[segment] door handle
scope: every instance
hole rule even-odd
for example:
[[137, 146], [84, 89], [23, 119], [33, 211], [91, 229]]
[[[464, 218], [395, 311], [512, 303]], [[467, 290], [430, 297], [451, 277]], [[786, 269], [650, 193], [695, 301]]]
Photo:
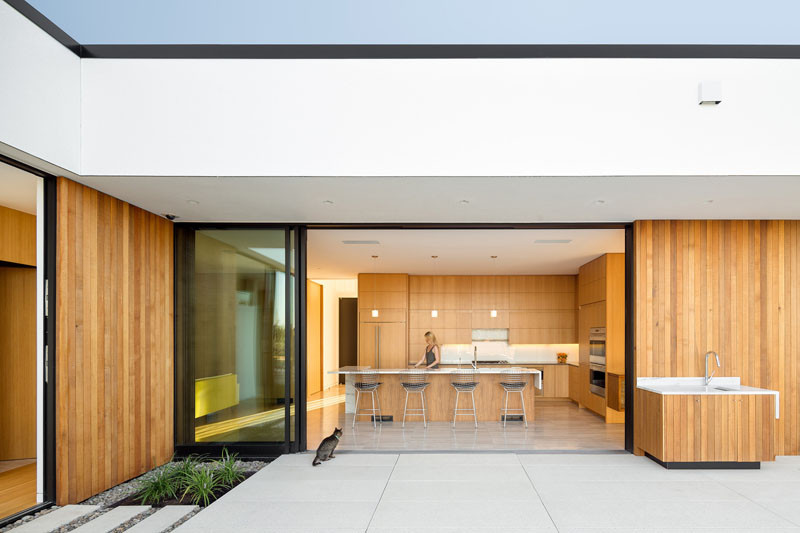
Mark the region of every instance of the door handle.
[[381, 351], [381, 334], [380, 336], [381, 331], [381, 327], [377, 326], [377, 359], [377, 368], [381, 368], [381, 363], [380, 359]]

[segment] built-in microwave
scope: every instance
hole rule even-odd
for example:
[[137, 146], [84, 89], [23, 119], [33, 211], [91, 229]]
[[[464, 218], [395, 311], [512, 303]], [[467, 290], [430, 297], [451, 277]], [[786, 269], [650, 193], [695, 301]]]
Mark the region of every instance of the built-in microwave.
[[589, 361], [591, 364], [602, 365], [606, 365], [606, 327], [591, 327], [589, 333]]
[[600, 396], [605, 397], [606, 393], [606, 365], [590, 364], [589, 367], [589, 388], [591, 393]]

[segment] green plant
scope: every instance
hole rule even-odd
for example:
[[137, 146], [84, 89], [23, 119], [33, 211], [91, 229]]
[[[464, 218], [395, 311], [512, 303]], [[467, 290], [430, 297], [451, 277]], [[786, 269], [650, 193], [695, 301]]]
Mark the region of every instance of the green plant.
[[236, 483], [245, 479], [244, 471], [237, 463], [237, 454], [231, 455], [226, 448], [223, 448], [221, 459], [214, 462], [214, 472], [217, 477], [224, 486], [231, 487]]
[[177, 479], [179, 489], [185, 488], [185, 479], [193, 473], [202, 464], [199, 456], [194, 455], [190, 455], [179, 461], [174, 464], [174, 473]]
[[176, 474], [174, 465], [169, 464], [149, 478], [143, 481], [137, 499], [144, 505], [160, 502], [171, 498], [175, 498], [180, 488], [180, 481]]
[[195, 505], [199, 505], [208, 506], [211, 500], [215, 499], [215, 491], [223, 487], [223, 485], [218, 477], [208, 468], [201, 466], [183, 477], [184, 491], [181, 498], [188, 496], [191, 502]]

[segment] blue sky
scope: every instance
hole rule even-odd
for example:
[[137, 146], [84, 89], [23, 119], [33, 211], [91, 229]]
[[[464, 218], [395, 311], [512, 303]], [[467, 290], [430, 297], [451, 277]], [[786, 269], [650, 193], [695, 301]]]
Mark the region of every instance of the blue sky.
[[28, 0], [32, 4], [81, 44], [560, 44], [800, 44], [800, 0], [481, 0], [68, 0]]

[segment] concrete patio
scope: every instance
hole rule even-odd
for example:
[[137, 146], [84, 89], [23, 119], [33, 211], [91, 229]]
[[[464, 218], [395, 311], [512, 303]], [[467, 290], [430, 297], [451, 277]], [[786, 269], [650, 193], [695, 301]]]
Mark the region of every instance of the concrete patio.
[[178, 532], [204, 532], [371, 531], [558, 531], [562, 532], [641, 531], [800, 531], [800, 457], [781, 457], [774, 463], [764, 463], [761, 470], [666, 470], [648, 459], [627, 454], [409, 453], [397, 454], [340, 453], [335, 459], [313, 468], [311, 453], [282, 456], [178, 528]]

